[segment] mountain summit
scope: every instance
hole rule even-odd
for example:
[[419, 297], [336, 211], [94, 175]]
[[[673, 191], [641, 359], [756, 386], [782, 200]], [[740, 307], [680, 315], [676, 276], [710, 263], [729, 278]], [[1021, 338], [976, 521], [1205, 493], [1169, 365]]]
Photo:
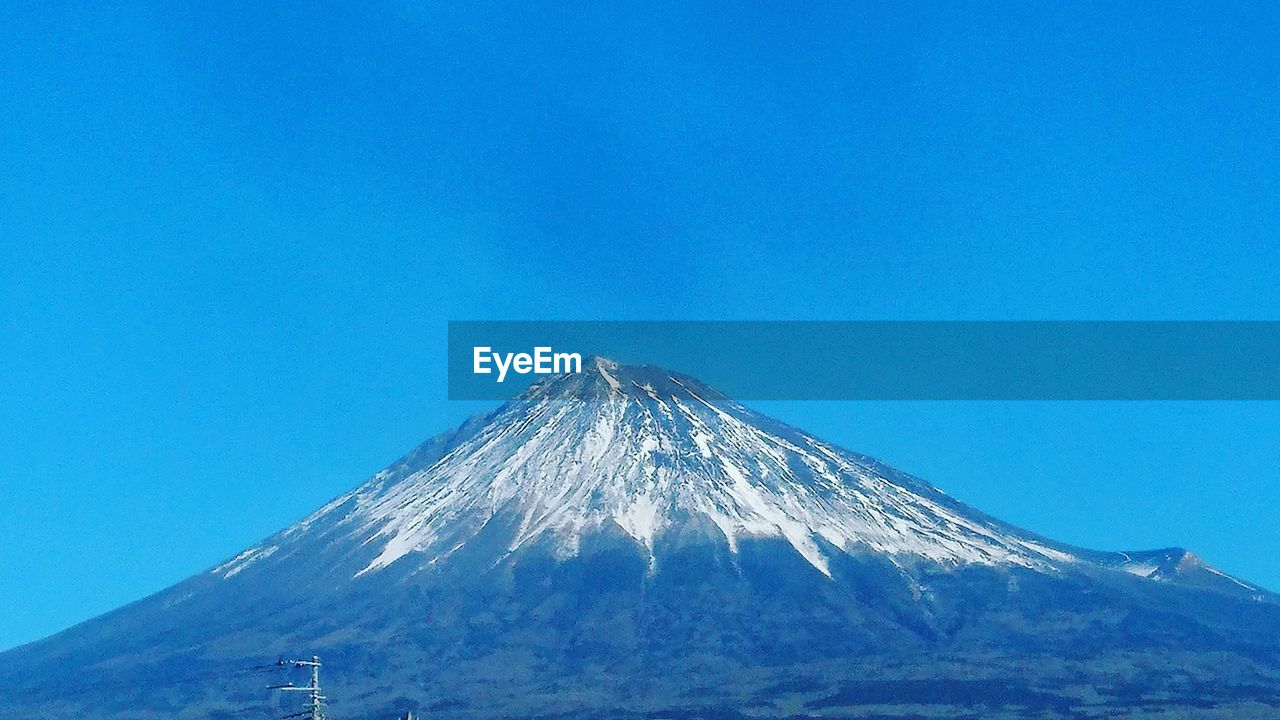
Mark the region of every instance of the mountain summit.
[[[779, 538], [816, 571], [830, 577], [833, 557], [874, 553], [903, 566], [925, 561], [943, 565], [1018, 566], [1056, 573], [1086, 561], [1142, 573], [1147, 564], [1124, 554], [1083, 553], [1008, 526], [960, 504], [928, 484], [751, 411], [695, 379], [650, 366], [624, 366], [600, 357], [588, 359], [584, 373], [555, 376], [535, 385], [491, 415], [438, 438], [303, 521], [211, 571], [227, 579], [270, 557], [281, 563], [320, 544], [344, 549], [343, 568], [358, 560], [354, 578], [400, 563], [419, 569], [439, 564], [483, 536], [490, 563], [499, 563], [528, 547], [539, 547], [562, 559], [579, 554], [584, 538], [625, 534], [649, 560], [650, 570], [657, 573], [666, 535], [675, 535], [686, 546], [694, 537], [737, 554], [740, 539]], [[1161, 579], [1177, 581], [1180, 575], [1176, 561], [1153, 564]], [[1260, 593], [1247, 584], [1221, 574], [1223, 591]]]
[[504, 406], [435, 438], [295, 525], [171, 589], [42, 641], [0, 655], [0, 719], [59, 711], [83, 717], [271, 717], [276, 713], [254, 672], [279, 655], [320, 653], [331, 668], [334, 717], [377, 717], [410, 709], [424, 717], [774, 716], [852, 713], [854, 708], [889, 707], [902, 718], [928, 705], [936, 717], [962, 717], [980, 705], [990, 717], [1088, 717], [1072, 713], [1142, 707], [1238, 710], [1280, 685], [1280, 607], [1271, 594], [1210, 567], [1183, 549], [1100, 553], [1056, 543], [972, 510], [927, 483], [753, 412], [694, 379], [651, 366], [626, 366], [592, 357], [580, 373], [547, 377]]

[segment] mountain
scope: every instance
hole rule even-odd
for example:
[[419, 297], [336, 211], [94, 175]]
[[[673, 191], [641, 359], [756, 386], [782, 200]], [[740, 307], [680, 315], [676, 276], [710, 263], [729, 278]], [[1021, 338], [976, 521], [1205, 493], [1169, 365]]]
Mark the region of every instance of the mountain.
[[694, 379], [649, 366], [633, 367], [593, 358], [583, 373], [549, 377], [493, 412], [428, 441], [382, 472], [280, 533], [167, 590], [41, 641], [0, 654], [0, 720], [64, 716], [83, 718], [269, 718], [297, 709], [264, 687], [294, 679], [276, 658], [319, 654], [333, 718], [392, 718], [408, 709], [425, 718], [740, 717], [984, 718], [1280, 718], [1280, 598], [1205, 564], [1183, 548], [1103, 553], [1064, 545], [988, 517], [920, 480], [755, 413]]

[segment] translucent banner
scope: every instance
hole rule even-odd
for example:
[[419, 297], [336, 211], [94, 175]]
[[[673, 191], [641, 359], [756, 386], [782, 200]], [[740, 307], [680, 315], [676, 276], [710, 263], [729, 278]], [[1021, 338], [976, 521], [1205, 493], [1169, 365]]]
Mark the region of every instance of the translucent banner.
[[625, 364], [653, 365], [696, 378], [742, 400], [1280, 400], [1280, 322], [947, 321], [455, 321], [448, 324], [448, 397], [461, 400], [508, 399], [535, 381], [556, 373], [590, 371], [593, 355]]

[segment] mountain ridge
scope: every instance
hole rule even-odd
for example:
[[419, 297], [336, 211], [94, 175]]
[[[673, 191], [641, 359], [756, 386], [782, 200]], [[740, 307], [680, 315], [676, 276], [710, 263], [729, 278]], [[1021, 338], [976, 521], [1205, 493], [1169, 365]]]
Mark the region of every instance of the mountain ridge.
[[0, 720], [61, 713], [103, 719], [177, 717], [257, 720], [281, 714], [253, 668], [272, 668], [275, 657], [320, 654], [333, 670], [334, 717], [375, 718], [411, 710], [423, 717], [777, 717], [804, 716], [953, 717], [1082, 718], [1125, 710], [1202, 711], [1198, 717], [1245, 717], [1280, 694], [1280, 606], [1273, 595], [1206, 565], [1183, 548], [1114, 552], [1075, 549], [978, 512], [918, 478], [752, 411], [693, 379], [650, 366], [624, 366], [593, 358], [583, 373], [545, 378], [514, 400], [428, 440], [365, 482], [280, 532], [176, 586], [43, 640], [0, 654]]
[[[564, 534], [563, 552], [572, 553], [576, 534], [609, 521], [651, 550], [654, 534], [674, 515], [702, 515], [717, 527], [732, 550], [740, 533], [784, 537], [813, 567], [827, 573], [818, 538], [847, 551], [851, 547], [947, 562], [1014, 563], [1048, 568], [1083, 561], [1175, 583], [1186, 570], [1208, 568], [1202, 573], [1220, 578], [1219, 591], [1269, 596], [1268, 592], [1202, 564], [1159, 564], [1144, 574], [1133, 557], [1148, 558], [1157, 553], [1187, 552], [1180, 548], [1109, 553], [1072, 547], [999, 521], [958, 501], [921, 479], [896, 470], [869, 456], [851, 453], [784, 424], [751, 411], [695, 379], [651, 366], [622, 366], [605, 358], [591, 357], [583, 374], [555, 376], [536, 383], [510, 403], [428, 441], [361, 486], [336, 498], [309, 517], [212, 570], [229, 576], [280, 551], [274, 540], [286, 541], [352, 503], [364, 516], [356, 530], [369, 535], [361, 544], [382, 545], [382, 551], [356, 574], [368, 574], [414, 553], [442, 552], [439, 526], [464, 522], [466, 513], [492, 500], [487, 521], [501, 504], [519, 500], [538, 507], [525, 508], [516, 545], [547, 532]], [[628, 462], [626, 482], [613, 487], [589, 466], [575, 489], [560, 476], [604, 459], [602, 455], [619, 446], [631, 454], [610, 456], [613, 470]], [[770, 477], [790, 479], [804, 472], [829, 486], [799, 502], [794, 497], [805, 485], [783, 485], [777, 494], [758, 490]], [[579, 455], [541, 467], [539, 478], [512, 464], [567, 446], [583, 448]], [[469, 493], [431, 503], [460, 476], [482, 478]], [[552, 433], [570, 412], [592, 414], [560, 436]], [[583, 509], [602, 499], [591, 494], [612, 493], [623, 506]], [[699, 488], [697, 497], [682, 496], [692, 479], [707, 479], [715, 488]], [[484, 466], [475, 453], [490, 453], [496, 444], [500, 457]], [[852, 497], [838, 497], [842, 485], [862, 485]], [[445, 466], [455, 454], [465, 458], [459, 471]], [[474, 434], [496, 425], [501, 429], [475, 442]], [[845, 516], [867, 514], [862, 525], [851, 526]], [[946, 523], [945, 537], [935, 537], [931, 527]], [[564, 508], [581, 510], [593, 517], [570, 517]], [[1214, 586], [1206, 576], [1196, 578], [1199, 586]]]

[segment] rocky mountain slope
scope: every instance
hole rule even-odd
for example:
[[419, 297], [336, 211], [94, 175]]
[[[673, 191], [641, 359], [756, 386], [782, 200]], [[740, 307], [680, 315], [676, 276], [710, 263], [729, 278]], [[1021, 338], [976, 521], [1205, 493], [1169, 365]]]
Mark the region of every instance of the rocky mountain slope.
[[990, 518], [914, 478], [755, 413], [691, 378], [652, 367], [630, 367], [595, 358], [584, 373], [551, 377], [497, 410], [427, 442], [392, 466], [300, 522], [173, 588], [39, 642], [0, 655], [0, 716], [267, 718], [285, 710], [263, 687], [281, 676], [275, 657], [318, 653], [324, 660], [332, 718], [379, 718], [410, 709], [425, 717], [1114, 717], [1280, 717], [1280, 605], [1272, 594], [1206, 565], [1184, 549], [1102, 552], [1066, 546]]

